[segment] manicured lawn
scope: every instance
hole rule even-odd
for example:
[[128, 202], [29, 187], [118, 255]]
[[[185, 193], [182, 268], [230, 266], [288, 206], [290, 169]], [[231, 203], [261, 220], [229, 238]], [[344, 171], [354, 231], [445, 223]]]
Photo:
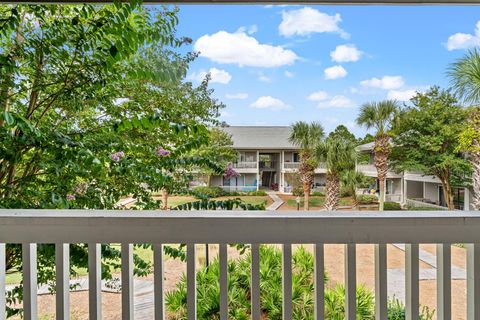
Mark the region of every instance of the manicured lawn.
[[[289, 195], [282, 195], [280, 196], [285, 202], [280, 209], [285, 210], [296, 210], [297, 206], [296, 201], [296, 197]], [[325, 201], [325, 196], [311, 196], [309, 200], [309, 204], [311, 209], [316, 210], [323, 208]], [[340, 198], [339, 206], [352, 206], [352, 200], [350, 197]], [[300, 203], [300, 207], [303, 208], [304, 204], [303, 196]]]

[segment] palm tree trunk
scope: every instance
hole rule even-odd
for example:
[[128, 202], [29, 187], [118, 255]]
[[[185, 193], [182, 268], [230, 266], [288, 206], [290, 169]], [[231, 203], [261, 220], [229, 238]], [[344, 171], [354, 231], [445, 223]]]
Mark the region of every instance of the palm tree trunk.
[[[476, 152], [471, 154], [471, 161], [473, 168], [473, 174], [472, 178], [473, 182], [473, 209], [476, 210], [480, 210], [480, 152]], [[470, 208], [465, 208], [468, 209]]]
[[385, 187], [386, 181], [384, 177], [383, 179], [379, 179], [379, 187], [380, 191], [379, 196], [379, 211], [384, 211], [385, 195]]
[[[311, 185], [309, 181], [305, 181], [303, 182], [304, 200], [304, 210], [307, 211], [309, 210], [309, 203], [310, 191], [310, 187]], [[307, 180], [309, 179], [304, 179]]]
[[389, 137], [386, 135], [380, 135], [375, 138], [374, 156], [375, 166], [377, 170], [377, 176], [379, 180], [379, 211], [384, 211], [385, 191], [385, 186], [386, 178], [388, 170], [388, 160], [390, 152]]
[[340, 197], [340, 180], [337, 174], [327, 173], [326, 178], [326, 189], [325, 209], [329, 211], [336, 211], [338, 208], [339, 201]]
[[161, 209], [163, 210], [167, 210], [168, 208], [168, 192], [166, 188], [162, 188], [161, 190], [162, 196], [162, 205]]

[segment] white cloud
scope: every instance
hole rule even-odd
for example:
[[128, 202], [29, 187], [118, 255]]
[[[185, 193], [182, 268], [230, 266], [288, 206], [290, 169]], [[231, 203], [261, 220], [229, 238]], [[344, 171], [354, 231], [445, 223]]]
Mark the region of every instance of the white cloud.
[[188, 80], [192, 80], [200, 82], [204, 80], [207, 74], [209, 73], [211, 78], [210, 82], [215, 83], [228, 84], [232, 78], [232, 77], [227, 71], [215, 68], [210, 68], [208, 72], [201, 70], [199, 72], [195, 72], [188, 75], [187, 78]]
[[328, 99], [329, 96], [327, 92], [323, 91], [318, 91], [311, 93], [307, 98], [308, 100], [315, 101], [322, 101]]
[[260, 72], [258, 75], [258, 80], [262, 82], [270, 83], [272, 81], [271, 78], [264, 74], [265, 73]]
[[260, 96], [255, 102], [250, 105], [252, 108], [263, 109], [279, 110], [288, 109], [291, 107], [285, 103], [281, 100], [270, 96]]
[[331, 80], [345, 77], [347, 75], [347, 71], [341, 66], [340, 65], [336, 65], [325, 69], [324, 71], [325, 79]]
[[200, 52], [200, 56], [205, 57], [215, 62], [223, 64], [236, 64], [240, 66], [262, 67], [269, 68], [277, 67], [287, 65], [292, 65], [299, 57], [292, 50], [288, 50], [281, 47], [264, 44], [259, 43], [255, 38], [248, 35], [244, 32], [229, 33], [225, 31], [220, 31], [211, 35], [204, 35], [195, 42], [194, 50]]
[[380, 88], [380, 89], [389, 90], [401, 88], [404, 84], [404, 79], [400, 76], [384, 76], [381, 78], [373, 78], [366, 80], [360, 82], [361, 85], [365, 87]]
[[338, 33], [344, 38], [348, 38], [348, 34], [340, 28], [338, 24], [342, 21], [340, 14], [330, 15], [319, 11], [310, 7], [305, 7], [300, 9], [282, 12], [282, 21], [279, 27], [280, 34], [287, 37], [295, 35], [306, 36], [315, 33]]
[[294, 77], [294, 73], [289, 71], [285, 71], [284, 74], [285, 76], [290, 78]]
[[230, 99], [243, 100], [248, 98], [248, 94], [246, 93], [235, 93], [233, 94], [227, 94], [224, 96], [228, 99]]
[[247, 28], [248, 27], [243, 26], [238, 29], [236, 33], [248, 33], [250, 36], [258, 31], [258, 27], [256, 25], [252, 25]]
[[354, 103], [348, 98], [342, 95], [338, 95], [336, 96], [335, 96], [329, 100], [321, 102], [318, 104], [318, 108], [324, 109], [329, 108], [347, 108], [354, 107]]
[[363, 53], [354, 46], [356, 45], [338, 45], [335, 50], [330, 53], [330, 55], [332, 59], [332, 61], [339, 62], [353, 62], [358, 61]]
[[350, 130], [355, 130], [353, 129], [357, 128], [357, 124], [353, 121], [350, 120], [350, 121], [345, 122], [344, 125]]
[[418, 90], [412, 89], [409, 89], [405, 90], [390, 90], [387, 95], [387, 98], [392, 100], [405, 101], [409, 101], [412, 97], [416, 95], [417, 91]]
[[449, 37], [446, 44], [445, 43], [446, 48], [450, 51], [458, 49], [468, 49], [476, 46], [480, 46], [480, 21], [478, 21], [475, 29], [474, 34], [456, 33], [450, 36]]

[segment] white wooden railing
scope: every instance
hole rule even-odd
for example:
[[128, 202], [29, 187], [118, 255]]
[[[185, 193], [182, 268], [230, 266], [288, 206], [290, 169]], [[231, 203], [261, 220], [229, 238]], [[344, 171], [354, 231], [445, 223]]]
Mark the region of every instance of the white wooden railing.
[[434, 204], [426, 202], [407, 198], [405, 203], [408, 209], [409, 208], [429, 208], [437, 210], [448, 210], [448, 208]]
[[233, 164], [233, 167], [239, 169], [256, 169], [258, 166], [258, 162], [254, 161], [252, 162], [237, 162]]
[[401, 200], [401, 194], [386, 194], [385, 197], [385, 201], [396, 202], [400, 202]]
[[300, 165], [300, 162], [284, 162], [284, 166], [283, 164], [284, 169], [299, 169]]
[[[261, 320], [260, 297], [260, 267], [259, 244], [283, 244], [283, 319], [292, 319], [292, 244], [315, 244], [315, 319], [323, 319], [324, 309], [324, 244], [345, 243], [346, 319], [356, 320], [356, 244], [375, 244], [376, 319], [387, 319], [387, 243], [406, 243], [406, 305], [407, 319], [419, 319], [419, 243], [437, 243], [437, 319], [451, 319], [451, 243], [468, 243], [467, 268], [467, 316], [469, 320], [480, 319], [480, 215], [476, 212], [359, 212], [220, 212], [162, 212], [90, 211], [80, 210], [58, 211], [28, 210], [0, 210], [0, 288], [5, 287], [5, 243], [21, 243], [23, 247], [24, 311], [25, 319], [37, 319], [37, 262], [36, 243], [56, 243], [56, 297], [57, 319], [69, 319], [69, 243], [88, 243], [89, 253], [89, 319], [101, 319], [101, 268], [100, 243], [122, 243], [122, 319], [134, 319], [133, 296], [133, 243], [152, 243], [154, 250], [154, 295], [155, 319], [165, 319], [163, 291], [163, 272], [162, 243], [187, 243], [187, 308], [189, 320], [196, 319], [195, 243], [220, 243], [220, 319], [226, 320], [228, 312], [227, 277], [227, 243], [251, 243], [252, 256], [251, 277], [252, 320]], [[0, 319], [5, 313], [5, 289], [0, 291]]]

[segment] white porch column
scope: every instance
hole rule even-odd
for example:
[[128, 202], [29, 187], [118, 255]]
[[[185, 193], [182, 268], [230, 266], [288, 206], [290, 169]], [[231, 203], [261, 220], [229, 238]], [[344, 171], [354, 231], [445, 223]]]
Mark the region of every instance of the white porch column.
[[424, 198], [425, 200], [426, 196], [426, 184], [424, 180], [423, 185], [423, 194], [422, 198]]
[[260, 182], [259, 161], [260, 161], [259, 158], [259, 151], [257, 150], [256, 158], [257, 170], [257, 183], [256, 188], [258, 192], [259, 189]]
[[470, 192], [469, 188], [464, 188], [464, 210], [467, 211], [470, 209]]
[[407, 190], [408, 192], [407, 186], [408, 184], [404, 177], [402, 178], [403, 184], [403, 200], [404, 202], [402, 203], [406, 204], [407, 200]]

